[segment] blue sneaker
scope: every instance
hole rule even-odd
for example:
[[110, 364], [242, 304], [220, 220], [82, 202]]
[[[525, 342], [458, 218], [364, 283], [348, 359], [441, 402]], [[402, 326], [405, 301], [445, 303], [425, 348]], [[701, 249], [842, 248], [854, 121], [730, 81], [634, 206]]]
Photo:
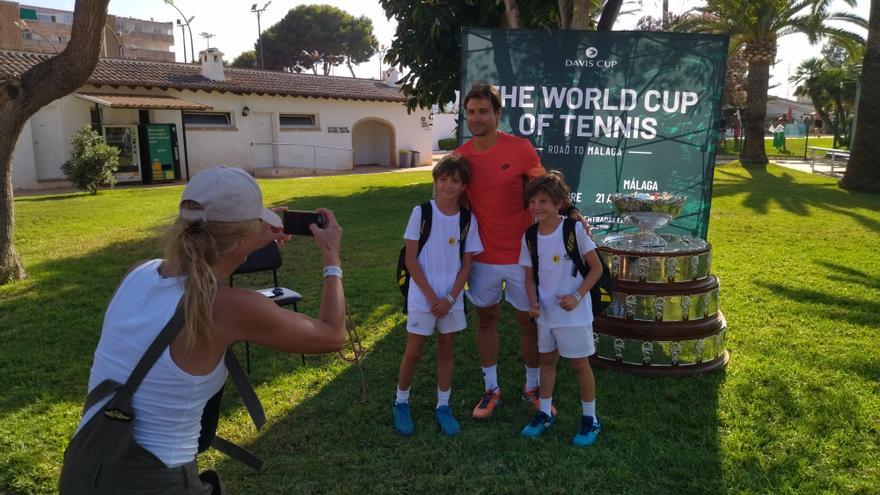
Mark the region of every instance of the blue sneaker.
[[460, 432], [460, 424], [452, 415], [450, 407], [447, 405], [435, 409], [435, 419], [444, 435], [453, 436]]
[[579, 431], [572, 439], [572, 445], [579, 447], [587, 447], [595, 444], [600, 430], [600, 424], [598, 420], [590, 416], [581, 416], [581, 426]]
[[539, 437], [555, 423], [555, 417], [552, 417], [542, 412], [538, 412], [521, 432], [522, 436], [529, 438], [535, 438]]
[[392, 409], [394, 426], [398, 433], [404, 436], [409, 436], [413, 434], [414, 430], [414, 425], [411, 416], [409, 405], [408, 403], [399, 403], [395, 402]]

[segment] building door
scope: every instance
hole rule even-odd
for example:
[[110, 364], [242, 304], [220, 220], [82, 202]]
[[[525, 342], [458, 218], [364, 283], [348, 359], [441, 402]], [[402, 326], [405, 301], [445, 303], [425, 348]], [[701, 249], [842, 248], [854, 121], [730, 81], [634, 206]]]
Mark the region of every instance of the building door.
[[353, 159], [354, 165], [374, 165], [389, 166], [393, 163], [394, 147], [394, 137], [392, 128], [387, 122], [376, 119], [366, 119], [356, 123], [352, 128], [352, 137]]
[[254, 165], [257, 168], [275, 168], [275, 152], [273, 142], [273, 122], [271, 113], [251, 113], [250, 117], [252, 129], [252, 145]]
[[50, 105], [39, 111], [31, 117], [31, 121], [36, 169], [37, 180], [47, 180], [65, 178], [61, 170], [61, 166], [64, 161], [63, 148], [61, 141], [60, 130], [56, 105]]

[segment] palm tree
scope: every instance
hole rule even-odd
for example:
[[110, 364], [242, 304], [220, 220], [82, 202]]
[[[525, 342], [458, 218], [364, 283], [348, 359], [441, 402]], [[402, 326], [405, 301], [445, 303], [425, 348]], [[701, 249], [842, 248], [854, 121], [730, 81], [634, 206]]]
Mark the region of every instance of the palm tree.
[[877, 161], [880, 156], [880, 86], [880, 79], [875, 75], [880, 74], [880, 0], [872, 0], [869, 18], [867, 45], [864, 57], [861, 82], [861, 90], [857, 115], [856, 131], [851, 148], [852, 152], [844, 177], [839, 185], [846, 189], [880, 193], [880, 166]]
[[[768, 162], [764, 148], [764, 132], [766, 115], [767, 93], [770, 79], [769, 68], [776, 61], [777, 41], [780, 37], [796, 33], [805, 33], [812, 44], [827, 36], [847, 49], [864, 42], [861, 36], [828, 24], [828, 21], [842, 21], [862, 27], [867, 27], [866, 21], [855, 14], [830, 12], [829, 7], [833, 0], [753, 0], [745, 2], [738, 0], [707, 0], [706, 6], [695, 10], [700, 13], [681, 23], [680, 30], [730, 34], [734, 47], [743, 47], [743, 56], [748, 61], [747, 92], [744, 135], [745, 141], [742, 157], [744, 163], [764, 164]], [[843, 0], [851, 7], [855, 6], [857, 0]]]
[[813, 103], [816, 111], [823, 121], [830, 124], [834, 137], [834, 147], [841, 145], [849, 145], [848, 123], [855, 95], [855, 83], [857, 75], [854, 67], [846, 64], [838, 66], [827, 63], [824, 59], [815, 57], [802, 62], [790, 80], [797, 85], [795, 94], [809, 96]]

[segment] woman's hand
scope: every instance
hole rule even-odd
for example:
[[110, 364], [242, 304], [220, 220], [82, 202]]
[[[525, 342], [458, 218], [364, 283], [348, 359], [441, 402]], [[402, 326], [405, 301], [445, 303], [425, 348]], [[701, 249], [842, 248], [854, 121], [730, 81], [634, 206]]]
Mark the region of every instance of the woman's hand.
[[341, 261], [340, 257], [342, 229], [335, 218], [335, 216], [331, 210], [324, 208], [319, 208], [315, 211], [323, 217], [325, 226], [321, 228], [314, 224], [309, 225], [315, 241], [322, 253], [325, 266], [332, 265], [339, 266]]

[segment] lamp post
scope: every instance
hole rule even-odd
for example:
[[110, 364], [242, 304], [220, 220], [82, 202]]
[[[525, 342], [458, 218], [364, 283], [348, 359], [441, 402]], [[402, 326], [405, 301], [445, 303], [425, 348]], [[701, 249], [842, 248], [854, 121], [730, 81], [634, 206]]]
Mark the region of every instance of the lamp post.
[[177, 19], [175, 24], [181, 28], [183, 45], [182, 56], [183, 61], [186, 62], [186, 24], [179, 19]]
[[[192, 30], [190, 24], [194, 18], [194, 16], [192, 16], [187, 19], [186, 17], [175, 4], [173, 0], [163, 0], [166, 4], [173, 7], [180, 15], [184, 19], [184, 23], [189, 31], [191, 54], [191, 58], [192, 62], [195, 62], [194, 51], [194, 45], [192, 35]], [[184, 59], [185, 57], [185, 51], [184, 53]]]
[[28, 26], [24, 20], [17, 20], [12, 23], [24, 33], [35, 34], [43, 38], [47, 42], [48, 42], [56, 54], [59, 53], [58, 49], [50, 39], [41, 33], [34, 31]]
[[379, 79], [381, 80], [383, 79], [382, 66], [382, 60], [383, 62], [384, 55], [387, 51], [388, 47], [385, 46], [387, 45], [381, 44], [378, 51], [379, 55]]
[[260, 17], [262, 12], [264, 12], [271, 3], [271, 0], [265, 3], [261, 9], [257, 9], [257, 3], [253, 4], [251, 8], [251, 12], [257, 14], [258, 28], [258, 43], [260, 51], [260, 68], [264, 70], [264, 65], [263, 46], [262, 42], [261, 33]]

